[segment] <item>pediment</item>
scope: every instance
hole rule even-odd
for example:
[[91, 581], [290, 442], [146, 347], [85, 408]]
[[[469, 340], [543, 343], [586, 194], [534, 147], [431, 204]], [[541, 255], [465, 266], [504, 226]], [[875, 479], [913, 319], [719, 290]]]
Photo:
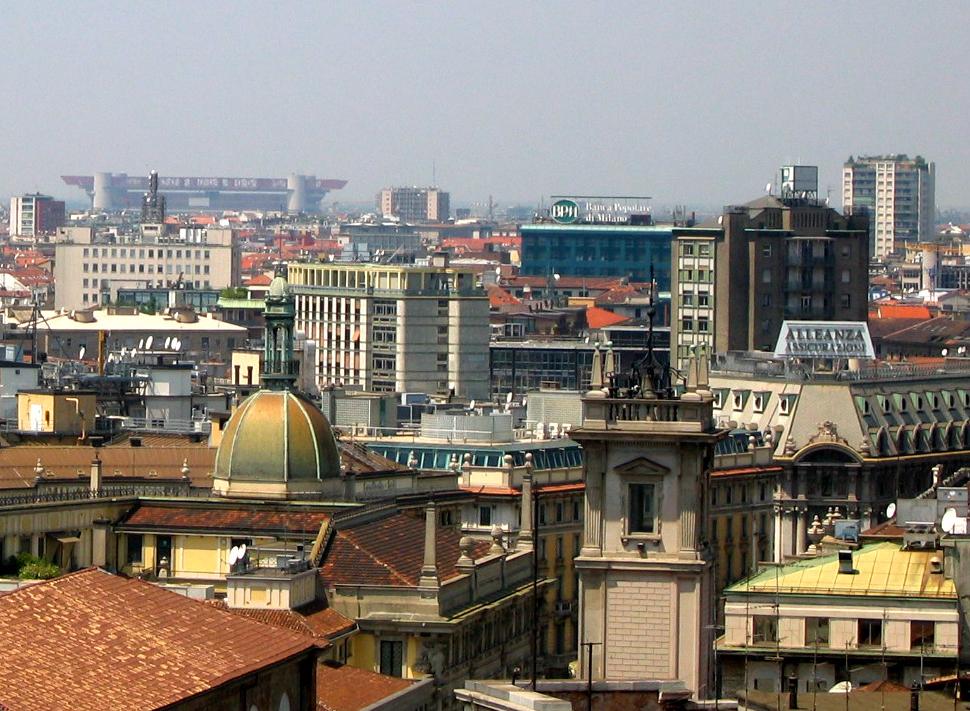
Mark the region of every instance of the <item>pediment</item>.
[[670, 473], [670, 469], [645, 457], [640, 456], [622, 464], [614, 467], [614, 472], [621, 475], [636, 476], [664, 476]]

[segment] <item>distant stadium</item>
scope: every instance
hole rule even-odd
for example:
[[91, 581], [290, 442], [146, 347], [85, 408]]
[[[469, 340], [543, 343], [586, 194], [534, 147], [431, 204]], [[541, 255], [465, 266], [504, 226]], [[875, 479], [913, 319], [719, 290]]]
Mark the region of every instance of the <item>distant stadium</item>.
[[[321, 202], [330, 191], [343, 188], [347, 181], [336, 179], [319, 179], [314, 176], [292, 174], [286, 178], [192, 177], [159, 177], [159, 192], [165, 196], [168, 209], [175, 211], [206, 211], [243, 210], [309, 212], [319, 211]], [[143, 194], [149, 190], [149, 176], [130, 176], [124, 173], [96, 173], [89, 176], [61, 176], [65, 184], [83, 189], [90, 199], [93, 210], [106, 211], [140, 208]]]

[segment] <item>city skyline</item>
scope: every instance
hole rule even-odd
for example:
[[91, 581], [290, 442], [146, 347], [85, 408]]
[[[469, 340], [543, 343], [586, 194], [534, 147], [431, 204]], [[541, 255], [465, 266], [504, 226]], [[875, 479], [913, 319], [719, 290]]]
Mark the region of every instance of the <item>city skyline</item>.
[[78, 7], [59, 3], [42, 13], [33, 8], [8, 8], [0, 37], [9, 69], [1, 83], [12, 106], [8, 116], [0, 194], [40, 191], [75, 199], [59, 176], [105, 170], [161, 174], [280, 175], [298, 172], [349, 180], [331, 199], [365, 203], [386, 185], [437, 184], [450, 191], [456, 204], [495, 198], [529, 203], [559, 192], [651, 194], [655, 205], [733, 203], [759, 195], [782, 164], [798, 162], [820, 166], [820, 194], [839, 204], [841, 165], [850, 154], [910, 153], [938, 163], [938, 206], [965, 207], [970, 164], [956, 117], [970, 109], [970, 90], [948, 78], [959, 71], [958, 56], [937, 39], [942, 28], [961, 26], [969, 16], [965, 7], [856, 4], [840, 9], [744, 5], [700, 12], [673, 6], [555, 4], [407, 7], [386, 3], [327, 8], [173, 4], [122, 15], [104, 3]]

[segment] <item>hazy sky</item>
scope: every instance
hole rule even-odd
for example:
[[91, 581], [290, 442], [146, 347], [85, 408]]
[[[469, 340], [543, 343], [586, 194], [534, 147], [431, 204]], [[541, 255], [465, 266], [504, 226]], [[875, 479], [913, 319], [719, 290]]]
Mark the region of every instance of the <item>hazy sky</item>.
[[829, 185], [838, 204], [841, 163], [852, 153], [919, 152], [937, 164], [937, 204], [970, 207], [970, 84], [961, 34], [970, 23], [970, 4], [893, 2], [731, 2], [714, 11], [708, 3], [602, 2], [304, 3], [124, 2], [5, 3], [0, 11], [0, 95], [3, 99], [0, 141], [0, 195], [37, 190], [79, 198], [58, 176], [103, 170], [161, 174], [282, 177], [294, 171], [350, 180], [338, 199], [369, 199], [385, 184], [430, 184], [434, 163], [439, 184], [452, 192], [454, 202], [535, 200], [554, 193], [653, 195], [655, 204], [719, 205], [757, 197], [780, 165], [792, 161], [819, 165], [822, 195]]

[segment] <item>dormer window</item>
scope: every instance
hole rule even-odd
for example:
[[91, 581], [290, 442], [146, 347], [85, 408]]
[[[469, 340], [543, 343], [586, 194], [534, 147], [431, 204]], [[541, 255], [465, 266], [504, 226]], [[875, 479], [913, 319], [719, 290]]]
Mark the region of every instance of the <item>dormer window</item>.
[[767, 407], [767, 404], [770, 398], [770, 392], [756, 392], [753, 397], [753, 411], [756, 413], [763, 413]]
[[740, 411], [744, 409], [750, 392], [749, 390], [740, 390], [734, 391], [733, 400], [733, 409], [736, 411]]
[[790, 414], [794, 408], [796, 402], [797, 396], [793, 394], [783, 394], [779, 396], [779, 413], [785, 415]]
[[713, 397], [713, 407], [716, 409], [722, 409], [724, 406], [724, 401], [727, 394], [729, 390], [723, 389], [715, 389], [712, 391]]

